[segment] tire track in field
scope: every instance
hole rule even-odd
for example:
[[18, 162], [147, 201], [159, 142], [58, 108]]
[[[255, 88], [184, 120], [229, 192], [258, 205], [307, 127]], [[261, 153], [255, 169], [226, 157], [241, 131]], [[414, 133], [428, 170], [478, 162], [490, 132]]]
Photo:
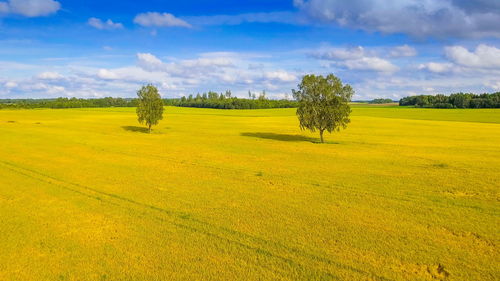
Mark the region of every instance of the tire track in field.
[[[459, 205], [453, 201], [436, 201], [433, 195], [407, 194], [396, 196], [379, 192], [366, 190], [360, 190], [355, 188], [337, 184], [301, 183], [315, 189], [320, 188], [326, 190], [341, 190], [344, 192], [351, 194], [355, 193], [364, 196], [373, 196], [394, 201], [399, 203], [403, 201], [410, 203], [424, 200], [432, 202], [434, 204], [438, 203], [446, 206], [450, 204], [454, 205], [458, 207], [473, 209], [477, 209], [479, 206], [469, 206], [461, 204]], [[218, 171], [231, 171], [237, 173], [252, 175], [260, 171], [256, 170], [250, 171], [244, 168], [230, 167], [220, 167], [197, 161], [183, 160], [180, 161], [175, 158], [162, 155], [146, 154], [143, 153], [143, 155], [153, 159], [168, 160], [179, 165], [190, 166], [196, 166]], [[133, 153], [124, 151], [109, 149], [104, 149], [100, 147], [76, 141], [73, 141], [74, 144], [83, 146], [96, 151], [99, 153], [105, 152], [132, 157], [136, 157], [138, 155]], [[272, 177], [277, 178], [285, 182], [291, 179], [288, 177], [277, 174], [269, 173]], [[116, 136], [115, 134], [103, 134], [106, 135], [111, 135]], [[430, 160], [426, 158], [421, 158], [424, 160]]]
[[[9, 170], [32, 179], [47, 183], [88, 198], [101, 201], [116, 206], [137, 212], [142, 213], [146, 210], [166, 215], [170, 220], [155, 215], [151, 216], [155, 219], [164, 222], [168, 222], [177, 227], [191, 232], [198, 233], [253, 252], [258, 255], [263, 256], [294, 268], [300, 269], [301, 275], [307, 276], [308, 273], [312, 273], [317, 276], [322, 280], [338, 280], [342, 279], [331, 273], [302, 264], [292, 258], [306, 259], [315, 263], [331, 266], [377, 280], [384, 281], [389, 281], [390, 279], [338, 262], [308, 252], [297, 248], [290, 247], [280, 243], [267, 240], [227, 228], [216, 225], [191, 217], [190, 214], [158, 207], [137, 201], [115, 194], [102, 191], [80, 184], [65, 181], [32, 169], [26, 168], [4, 160], [0, 160], [0, 163]], [[279, 272], [272, 268], [255, 263], [257, 265], [283, 275], [283, 272]], [[209, 231], [213, 229], [218, 230], [220, 234]], [[285, 255], [278, 254], [283, 251]], [[245, 261], [253, 263], [250, 259]], [[114, 200], [120, 202], [121, 204], [112, 201]], [[283, 269], [287, 266], [281, 266]], [[138, 210], [142, 208], [142, 212]]]
[[[187, 218], [185, 213], [179, 212], [174, 212], [138, 202], [112, 194], [102, 192], [80, 185], [66, 182], [53, 177], [36, 172], [32, 170], [13, 165], [4, 161], [0, 161], [2, 163], [10, 166], [7, 169], [32, 179], [47, 183], [78, 194], [93, 199], [132, 211], [137, 212], [136, 209], [108, 201], [99, 196], [88, 194], [75, 189], [67, 187], [67, 185], [74, 185], [80, 187], [115, 198], [143, 206], [168, 214], [170, 216], [176, 216], [176, 218], [185, 219], [204, 223], [208, 226], [212, 225], [198, 220]], [[228, 238], [204, 229], [198, 228], [177, 222], [153, 215], [147, 217], [163, 222], [167, 222], [179, 228], [195, 233], [199, 233], [212, 238], [250, 250], [254, 253], [276, 259], [292, 267], [299, 268], [305, 274], [312, 272], [321, 277], [321, 280], [325, 280], [324, 277], [328, 277], [328, 280], [340, 280], [340, 278], [328, 272], [319, 271], [296, 262], [292, 259], [281, 256], [264, 249], [244, 243], [240, 241]], [[252, 260], [244, 259], [247, 262], [271, 271], [283, 276], [288, 273], [284, 269], [280, 268], [274, 269], [269, 266], [267, 266], [253, 262]], [[238, 259], [244, 260], [239, 255]], [[283, 269], [279, 272], [277, 269]], [[218, 228], [216, 225], [212, 227]], [[30, 173], [35, 173], [35, 176]], [[141, 214], [145, 214], [143, 211]]]
[[[327, 184], [303, 183], [302, 184], [316, 189], [319, 188], [327, 190], [336, 190], [340, 189], [347, 193], [357, 193], [357, 194], [374, 196], [399, 202], [400, 201], [412, 202], [423, 199], [430, 200], [427, 196], [412, 194], [406, 194], [398, 197], [373, 191], [364, 190], [360, 190], [342, 185], [336, 184]], [[161, 160], [167, 160], [170, 162], [174, 162], [179, 165], [200, 167], [218, 171], [230, 171], [242, 174], [253, 175], [261, 171], [257, 170], [251, 171], [245, 168], [229, 167], [221, 167], [197, 161], [183, 160], [179, 161], [179, 159], [162, 155], [143, 153], [143, 156], [146, 156], [150, 158]], [[78, 144], [94, 150], [100, 153], [104, 152], [117, 154], [118, 155], [123, 155], [131, 157], [135, 157], [138, 155], [130, 152], [108, 149], [104, 149], [100, 147], [94, 146], [84, 143], [76, 142]], [[283, 181], [290, 181], [290, 177], [273, 173], [269, 173], [272, 177], [277, 178]]]
[[[415, 202], [419, 202], [426, 201], [433, 204], [442, 204], [445, 209], [449, 204], [459, 207], [471, 209], [476, 209], [481, 208], [477, 205], [471, 206], [463, 205], [450, 200], [436, 201], [434, 194], [407, 194], [396, 196], [385, 193], [367, 190], [361, 190], [351, 187], [339, 184], [334, 184], [330, 183], [326, 184], [312, 183], [307, 182], [300, 184], [316, 189], [321, 189], [331, 191], [340, 191], [349, 194], [356, 194], [367, 197], [372, 196], [399, 203], [415, 204]], [[164, 156], [148, 154], [146, 152], [145, 156], [162, 160], [167, 160], [170, 162], [174, 162], [179, 165], [188, 166], [195, 166], [223, 172], [229, 171], [240, 174], [253, 175], [259, 172], [258, 170], [251, 171], [243, 168], [229, 167], [221, 167], [200, 162], [185, 160], [178, 161], [175, 157]], [[100, 152], [105, 151], [109, 153], [114, 153], [119, 155], [123, 155], [135, 158], [136, 154], [120, 151], [98, 149], [98, 147], [86, 146]], [[274, 173], [265, 173], [284, 182], [289, 182], [290, 178], [289, 177]], [[482, 208], [481, 211], [485, 212]]]

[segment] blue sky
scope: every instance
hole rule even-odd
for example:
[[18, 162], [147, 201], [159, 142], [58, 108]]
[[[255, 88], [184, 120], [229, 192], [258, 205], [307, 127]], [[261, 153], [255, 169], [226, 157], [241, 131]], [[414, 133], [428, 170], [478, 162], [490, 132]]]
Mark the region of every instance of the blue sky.
[[368, 99], [382, 97], [397, 99], [406, 95], [464, 92], [500, 92], [500, 0], [400, 0], [396, 1], [374, 0], [258, 0], [236, 1], [203, 0], [165, 1], [156, 0], [128, 1], [0, 0], [0, 98], [39, 98], [64, 96], [87, 97], [118, 96], [131, 98], [142, 84], [151, 83], [157, 85], [164, 97], [177, 97], [211, 90], [222, 91], [229, 89], [238, 96], [246, 96], [248, 91], [257, 92], [266, 91], [271, 97], [287, 97], [299, 82], [302, 75], [309, 73], [324, 74], [333, 73], [355, 88], [355, 99]]

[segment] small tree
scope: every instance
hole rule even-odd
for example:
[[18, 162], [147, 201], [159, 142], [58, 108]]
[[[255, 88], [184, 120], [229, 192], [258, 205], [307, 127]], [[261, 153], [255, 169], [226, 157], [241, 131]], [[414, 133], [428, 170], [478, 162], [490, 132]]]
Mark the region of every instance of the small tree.
[[151, 125], [157, 125], [162, 118], [163, 110], [163, 102], [157, 88], [152, 85], [146, 85], [141, 88], [137, 93], [138, 97], [138, 105], [136, 110], [138, 118], [139, 123], [143, 124], [144, 122], [148, 127], [149, 134], [151, 131]]
[[325, 130], [329, 132], [338, 131], [342, 128], [345, 129], [350, 121], [349, 116], [351, 112], [349, 103], [354, 93], [354, 91], [350, 85], [343, 85], [340, 79], [330, 73], [327, 77], [312, 75], [307, 75], [303, 77], [302, 81], [298, 86], [298, 90], [292, 90], [293, 95], [299, 103], [297, 114], [300, 124], [302, 130], [308, 129], [313, 132], [319, 130], [321, 142], [324, 142], [323, 134]]
[[260, 94], [258, 99], [261, 101], [263, 101], [267, 99], [266, 97], [266, 93], [264, 89], [261, 94]]

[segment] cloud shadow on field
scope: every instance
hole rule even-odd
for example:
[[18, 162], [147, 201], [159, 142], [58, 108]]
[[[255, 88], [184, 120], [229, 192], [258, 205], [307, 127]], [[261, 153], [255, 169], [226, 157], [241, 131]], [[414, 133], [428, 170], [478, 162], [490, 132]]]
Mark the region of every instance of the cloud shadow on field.
[[144, 127], [134, 126], [122, 126], [123, 129], [128, 131], [135, 132], [145, 133], [149, 133], [148, 128]]
[[292, 142], [311, 142], [315, 143], [319, 141], [319, 139], [300, 135], [281, 134], [264, 132], [243, 132], [245, 133], [241, 133], [241, 136], [251, 137], [274, 140]]

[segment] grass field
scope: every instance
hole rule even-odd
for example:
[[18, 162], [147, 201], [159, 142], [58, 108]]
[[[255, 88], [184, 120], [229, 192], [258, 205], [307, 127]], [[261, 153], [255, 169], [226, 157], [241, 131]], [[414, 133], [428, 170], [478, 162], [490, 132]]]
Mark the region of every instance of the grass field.
[[294, 109], [250, 110], [218, 110], [167, 107], [165, 118], [151, 134], [137, 124], [134, 108], [0, 111], [0, 280], [500, 280], [500, 111], [495, 109], [461, 110], [422, 109], [375, 106], [360, 106], [353, 109], [352, 122], [346, 131], [325, 136], [329, 144], [317, 144], [317, 135], [299, 131]]

